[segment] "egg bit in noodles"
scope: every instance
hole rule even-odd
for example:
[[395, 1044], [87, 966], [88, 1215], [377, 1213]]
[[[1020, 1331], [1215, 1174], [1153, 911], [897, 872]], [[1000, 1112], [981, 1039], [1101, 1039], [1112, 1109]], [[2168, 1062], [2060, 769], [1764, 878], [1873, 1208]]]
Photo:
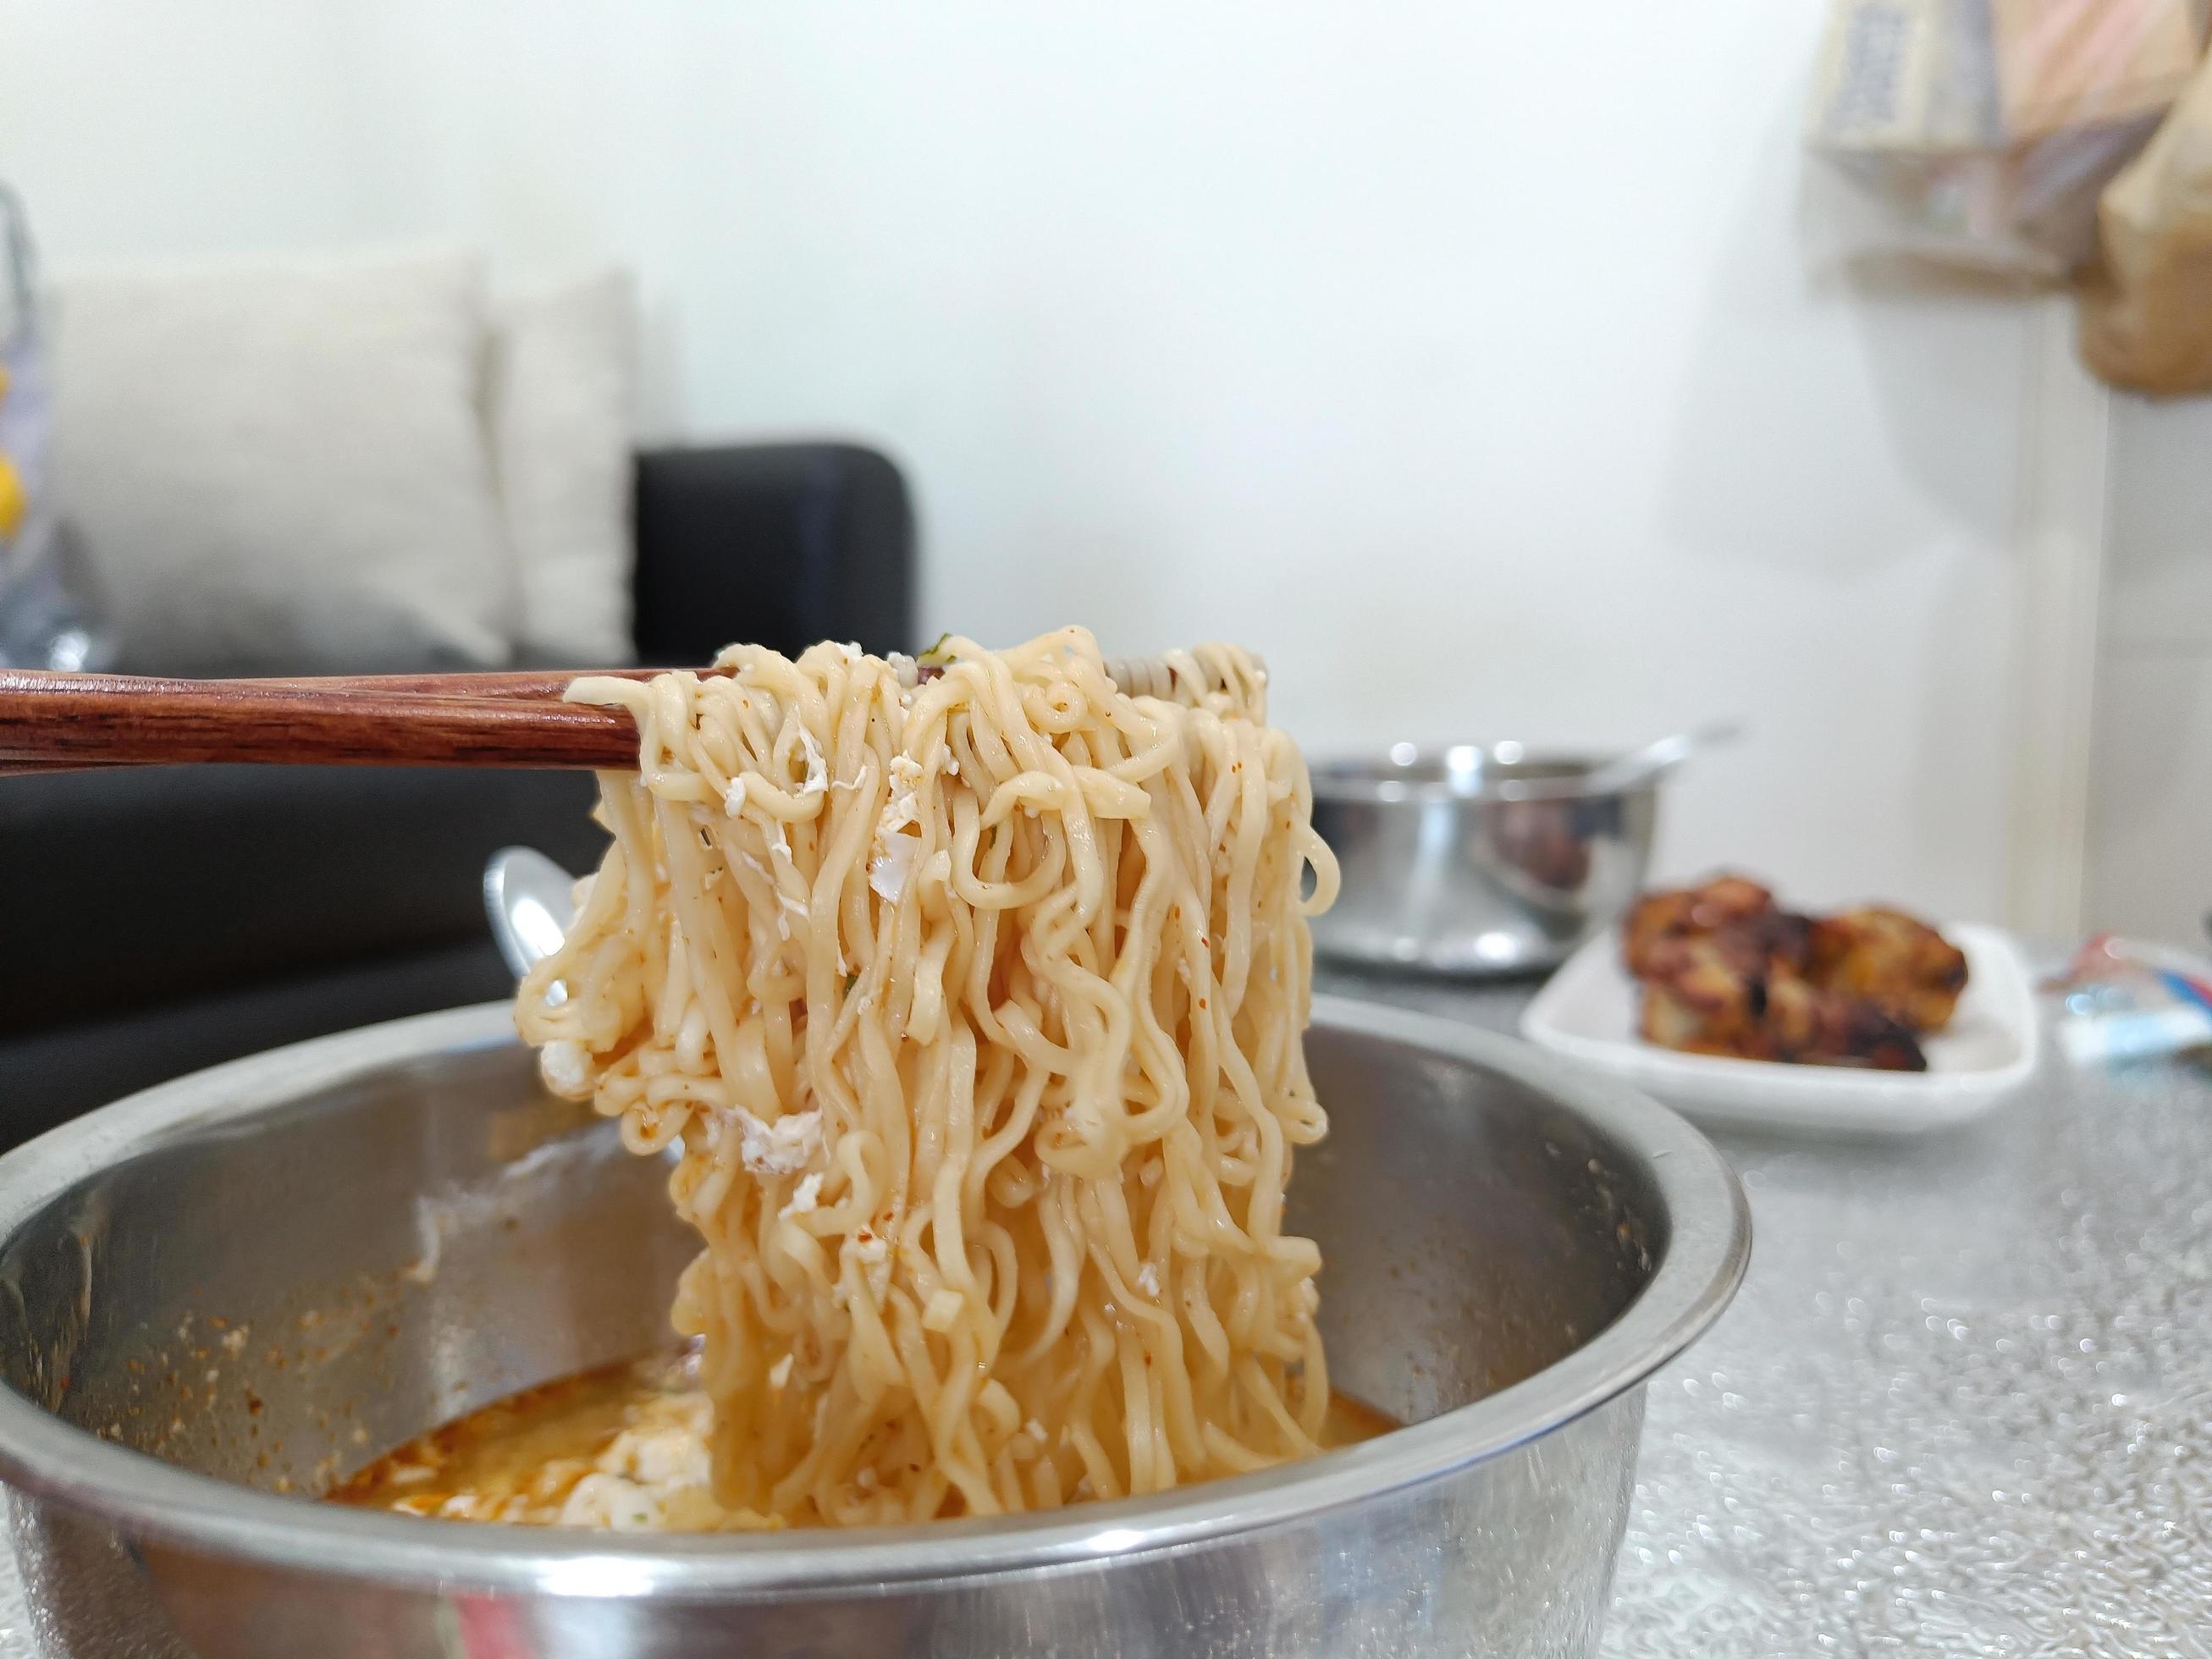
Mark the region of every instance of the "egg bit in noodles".
[[1120, 691], [1088, 632], [1069, 628], [1002, 653], [949, 637], [916, 666], [827, 642], [792, 660], [762, 647], [731, 647], [709, 675], [579, 679], [569, 698], [629, 708], [641, 730], [641, 770], [599, 776], [609, 849], [563, 945], [522, 984], [518, 1019], [551, 1085], [616, 1117], [633, 1152], [681, 1147], [670, 1190], [706, 1247], [681, 1278], [672, 1322], [702, 1342], [715, 1500], [726, 1527], [879, 1523], [1048, 1509], [1250, 1470], [1316, 1451], [1330, 1392], [1316, 1325], [1318, 1247], [1282, 1229], [1294, 1152], [1326, 1133], [1301, 1049], [1310, 1012], [1310, 915], [1334, 897], [1335, 862], [1310, 825], [1310, 780], [1297, 748], [1265, 720], [1263, 671], [1243, 651], [1214, 646], [1171, 658], [1174, 700]]

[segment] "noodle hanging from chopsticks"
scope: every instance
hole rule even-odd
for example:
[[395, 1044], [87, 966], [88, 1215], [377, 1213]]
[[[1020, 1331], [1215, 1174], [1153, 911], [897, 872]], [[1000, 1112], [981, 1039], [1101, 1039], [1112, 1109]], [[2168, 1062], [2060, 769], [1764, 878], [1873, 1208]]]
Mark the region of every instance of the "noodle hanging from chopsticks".
[[517, 1018], [551, 1085], [620, 1119], [627, 1146], [643, 1155], [680, 1146], [671, 1192], [705, 1248], [681, 1279], [672, 1321], [702, 1340], [720, 1525], [857, 1524], [1011, 1512], [1140, 1493], [1315, 1452], [1330, 1393], [1316, 1323], [1318, 1249], [1282, 1229], [1294, 1152], [1326, 1133], [1302, 1055], [1311, 973], [1306, 917], [1334, 897], [1335, 863], [1311, 829], [1306, 767], [1289, 738], [1265, 725], [1263, 678], [1243, 652], [1209, 647], [1179, 659], [1185, 702], [1123, 696], [1086, 631], [1067, 629], [1002, 653], [948, 640], [942, 674], [907, 689], [896, 663], [825, 643], [793, 660], [754, 647], [725, 653], [726, 676], [579, 680], [570, 698], [629, 708], [641, 730], [639, 772], [601, 774], [602, 816], [614, 839], [562, 947], [525, 980]]

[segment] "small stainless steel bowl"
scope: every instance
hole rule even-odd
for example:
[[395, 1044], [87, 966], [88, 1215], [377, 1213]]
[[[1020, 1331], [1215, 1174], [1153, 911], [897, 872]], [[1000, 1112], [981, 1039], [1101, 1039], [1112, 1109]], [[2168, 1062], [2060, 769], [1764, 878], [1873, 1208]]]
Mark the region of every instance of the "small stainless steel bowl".
[[1458, 975], [1498, 975], [1550, 969], [1620, 914], [1644, 882], [1657, 806], [1656, 780], [1620, 790], [1588, 791], [1581, 782], [1608, 757], [1522, 753], [1517, 744], [1425, 749], [1401, 744], [1382, 758], [1327, 762], [1312, 767], [1315, 826], [1335, 853], [1342, 871], [1342, 890], [1334, 908], [1312, 923], [1316, 951], [1334, 963]]
[[0, 1467], [34, 1622], [48, 1650], [64, 1656], [1263, 1656], [1577, 1655], [1594, 1652], [1632, 1487], [1645, 1378], [1705, 1328], [1734, 1291], [1748, 1250], [1743, 1195], [1722, 1159], [1695, 1131], [1644, 1097], [1504, 1040], [1416, 1015], [1322, 999], [1308, 1050], [1333, 1133], [1299, 1160], [1287, 1222], [1324, 1249], [1322, 1317], [1336, 1383], [1412, 1425], [1369, 1443], [1255, 1475], [1040, 1515], [838, 1533], [673, 1537], [440, 1523], [302, 1501], [355, 1467], [427, 1428], [515, 1389], [664, 1342], [673, 1278], [697, 1246], [666, 1203], [665, 1164], [625, 1154], [611, 1124], [543, 1094], [504, 1005], [432, 1015], [273, 1052], [161, 1087], [62, 1127], [0, 1160]]

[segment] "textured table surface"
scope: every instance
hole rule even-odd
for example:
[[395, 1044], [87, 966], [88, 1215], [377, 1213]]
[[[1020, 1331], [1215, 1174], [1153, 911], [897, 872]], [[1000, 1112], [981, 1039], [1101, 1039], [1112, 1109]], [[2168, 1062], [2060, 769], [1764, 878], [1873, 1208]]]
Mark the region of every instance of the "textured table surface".
[[[1619, 1568], [1607, 1650], [1617, 1659], [1765, 1655], [2212, 1656], [2212, 1074], [2180, 1061], [2115, 1073], [2077, 1073], [2050, 1055], [2034, 1083], [1977, 1127], [1915, 1142], [1881, 1144], [1716, 1136], [1748, 1189], [1755, 1226], [1752, 1265], [1739, 1297], [1705, 1340], [1652, 1382], [1634, 1506]], [[1510, 1030], [1526, 994], [1341, 981], [1332, 987]]]
[[[1891, 1145], [1719, 1137], [1749, 1190], [1755, 1225], [1754, 1260], [1737, 1301], [1699, 1346], [1656, 1378], [1607, 1647], [1613, 1659], [1770, 1655], [2205, 1656], [2212, 1659], [2212, 1075], [2173, 1062], [2112, 1075], [2074, 1073], [2054, 1058], [2029, 1089], [1980, 1126], [1932, 1139]], [[1527, 989], [1468, 992], [1406, 981], [1329, 984], [1504, 1030], [1517, 1018]], [[35, 1654], [14, 1571], [0, 1561], [0, 1659]]]

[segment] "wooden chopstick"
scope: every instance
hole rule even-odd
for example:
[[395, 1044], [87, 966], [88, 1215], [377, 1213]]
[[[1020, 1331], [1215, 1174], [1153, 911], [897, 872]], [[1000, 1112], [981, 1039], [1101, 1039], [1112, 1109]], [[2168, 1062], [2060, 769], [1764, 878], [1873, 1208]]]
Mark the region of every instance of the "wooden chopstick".
[[[172, 682], [185, 684], [219, 684], [259, 690], [276, 689], [351, 693], [371, 692], [387, 694], [559, 702], [571, 681], [581, 678], [617, 678], [647, 681], [670, 669], [628, 666], [620, 668], [554, 671], [463, 672], [403, 675], [343, 676]], [[711, 667], [690, 670], [703, 676], [726, 672]]]
[[[0, 775], [120, 765], [199, 763], [618, 769], [635, 767], [637, 736], [633, 719], [623, 709], [561, 701], [570, 681], [587, 672], [647, 679], [665, 670], [627, 667], [617, 670], [258, 679], [192, 680], [25, 670], [0, 670]], [[1133, 694], [1168, 697], [1188, 687], [1189, 664], [1152, 657], [1109, 663], [1109, 677]], [[930, 675], [908, 660], [910, 678]]]
[[445, 690], [475, 676], [377, 677], [337, 684], [293, 681], [199, 681], [0, 670], [0, 767], [24, 770], [95, 765], [205, 763], [610, 769], [635, 766], [637, 736], [631, 717], [621, 709], [558, 702], [569, 676], [506, 677], [506, 684], [457, 695]]

